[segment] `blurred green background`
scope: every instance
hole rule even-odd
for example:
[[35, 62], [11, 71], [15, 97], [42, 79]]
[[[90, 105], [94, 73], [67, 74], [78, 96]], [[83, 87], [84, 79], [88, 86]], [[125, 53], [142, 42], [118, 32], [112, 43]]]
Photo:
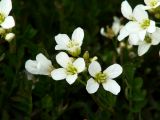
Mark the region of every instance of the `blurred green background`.
[[[13, 6], [12, 14], [16, 21], [16, 26], [14, 30], [17, 38], [10, 43], [5, 42], [4, 40], [0, 40], [0, 55], [5, 54], [4, 59], [0, 61], [0, 120], [112, 120], [160, 120], [160, 62], [158, 53], [159, 51], [159, 46], [152, 47], [147, 54], [142, 57], [134, 56], [129, 53], [137, 53], [137, 47], [135, 47], [130, 50], [123, 48], [122, 55], [119, 56], [116, 51], [119, 43], [115, 38], [111, 40], [101, 36], [99, 32], [101, 27], [105, 27], [107, 25], [111, 26], [113, 21], [113, 16], [122, 17], [120, 10], [121, 0], [12, 0]], [[73, 30], [79, 26], [83, 28], [85, 32], [85, 36], [82, 51], [88, 50], [91, 56], [98, 56], [98, 60], [101, 62], [103, 69], [116, 62], [122, 65], [124, 70], [122, 75], [116, 80], [120, 85], [122, 89], [119, 95], [115, 96], [110, 93], [105, 91], [101, 88], [97, 93], [92, 95], [88, 94], [84, 86], [77, 82], [76, 82], [71, 86], [64, 81], [57, 82], [46, 76], [34, 76], [34, 80], [28, 80], [25, 71], [24, 65], [26, 60], [31, 59], [35, 59], [35, 56], [40, 52], [52, 60], [54, 66], [58, 67], [55, 60], [55, 55], [59, 52], [54, 50], [55, 44], [54, 36], [60, 33], [65, 33], [71, 36]], [[129, 0], [129, 2], [133, 8], [136, 4], [143, 3], [143, 0]], [[83, 81], [87, 81], [89, 77], [82, 77]]]

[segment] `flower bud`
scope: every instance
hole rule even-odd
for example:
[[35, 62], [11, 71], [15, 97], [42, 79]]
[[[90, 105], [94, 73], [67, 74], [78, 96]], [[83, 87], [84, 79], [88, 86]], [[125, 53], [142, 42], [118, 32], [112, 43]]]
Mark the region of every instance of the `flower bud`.
[[10, 42], [15, 38], [15, 34], [13, 33], [9, 33], [5, 36], [5, 40], [9, 42]]
[[90, 59], [89, 58], [89, 52], [87, 51], [85, 51], [84, 55], [83, 53], [83, 58], [86, 60]]

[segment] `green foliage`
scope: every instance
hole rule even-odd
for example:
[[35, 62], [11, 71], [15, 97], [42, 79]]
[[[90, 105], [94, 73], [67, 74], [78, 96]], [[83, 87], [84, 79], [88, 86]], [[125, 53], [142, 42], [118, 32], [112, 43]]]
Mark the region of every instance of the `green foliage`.
[[[14, 31], [16, 34], [16, 39], [9, 43], [6, 42], [0, 38], [0, 120], [78, 120], [111, 120], [109, 119], [118, 120], [160, 120], [160, 100], [159, 96], [160, 92], [160, 63], [158, 54], [159, 46], [151, 48], [147, 54], [141, 57], [131, 55], [131, 53], [138, 53], [134, 47], [130, 50], [123, 48], [121, 56], [119, 56], [116, 50], [120, 43], [115, 39], [111, 40], [101, 36], [99, 32], [101, 27], [108, 25], [111, 26], [113, 19], [112, 17], [116, 15], [120, 17], [122, 16], [120, 12], [120, 5], [122, 1], [116, 0], [38, 0], [27, 0], [25, 1], [13, 0], [13, 9], [12, 11], [13, 15], [16, 20], [16, 27]], [[103, 69], [116, 62], [122, 65], [123, 69], [123, 75], [115, 80], [121, 85], [121, 91], [119, 95], [115, 96], [108, 92], [107, 92], [100, 88], [96, 94], [91, 95], [86, 92], [84, 85], [77, 82], [70, 86], [64, 81], [55, 81], [46, 76], [34, 76], [33, 80], [27, 80], [27, 77], [24, 71], [24, 65], [26, 60], [30, 59], [34, 59], [37, 54], [41, 52], [51, 59], [55, 68], [56, 66], [55, 56], [58, 52], [54, 50], [55, 43], [54, 36], [60, 33], [65, 33], [71, 35], [72, 31], [80, 25], [85, 31], [85, 36], [82, 51], [88, 50], [91, 56], [97, 55], [102, 64]], [[139, 3], [144, 3], [140, 0], [134, 1], [130, 1], [132, 5]], [[82, 81], [86, 82], [89, 77], [81, 77]]]

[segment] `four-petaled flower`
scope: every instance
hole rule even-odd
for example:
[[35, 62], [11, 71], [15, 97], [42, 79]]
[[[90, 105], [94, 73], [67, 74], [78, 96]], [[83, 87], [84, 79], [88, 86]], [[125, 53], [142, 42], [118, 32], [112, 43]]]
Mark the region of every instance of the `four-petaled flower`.
[[5, 29], [9, 29], [14, 27], [15, 26], [15, 22], [13, 17], [11, 16], [9, 16], [9, 14], [12, 8], [12, 4], [11, 0], [1, 0], [0, 3], [0, 26]]
[[120, 31], [120, 35], [119, 33], [118, 40], [120, 41], [124, 39], [125, 37], [129, 36], [129, 43], [132, 45], [138, 45], [136, 44], [140, 41], [137, 40], [139, 40], [143, 41], [147, 32], [150, 33], [151, 33], [155, 32], [156, 28], [155, 23], [154, 21], [149, 19], [148, 17], [148, 13], [144, 10], [144, 6], [142, 5], [138, 5], [134, 8], [133, 12], [131, 7], [127, 1], [123, 1], [121, 5], [121, 11], [124, 17], [132, 21], [129, 21]]
[[27, 71], [33, 74], [46, 75], [50, 75], [52, 70], [54, 69], [50, 60], [49, 60], [41, 53], [40, 53], [36, 56], [36, 60], [27, 60], [25, 64], [25, 67]]
[[65, 52], [60, 52], [56, 57], [56, 59], [57, 63], [63, 68], [60, 68], [56, 69], [51, 72], [51, 75], [54, 80], [61, 80], [66, 79], [66, 80], [69, 84], [73, 84], [78, 77], [78, 74], [85, 70], [85, 62], [83, 58], [78, 58], [75, 60], [67, 55]]
[[72, 35], [71, 39], [67, 36], [69, 35], [63, 34], [57, 34], [59, 35], [55, 36], [55, 38], [57, 45], [55, 47], [56, 50], [64, 50], [68, 51], [69, 54], [75, 57], [78, 57], [81, 52], [81, 46], [83, 42], [84, 34], [84, 32], [82, 28], [79, 27], [75, 29]]
[[117, 95], [120, 91], [121, 88], [120, 87], [116, 81], [114, 80], [113, 79], [119, 76], [122, 72], [122, 67], [118, 64], [114, 64], [110, 66], [105, 70], [102, 72], [100, 64], [96, 61], [95, 61], [90, 64], [88, 69], [89, 73], [93, 78], [90, 78], [87, 82], [86, 89], [90, 94], [94, 93], [98, 90], [99, 86], [99, 84], [102, 84], [104, 89], [107, 91], [109, 91], [114, 94]]

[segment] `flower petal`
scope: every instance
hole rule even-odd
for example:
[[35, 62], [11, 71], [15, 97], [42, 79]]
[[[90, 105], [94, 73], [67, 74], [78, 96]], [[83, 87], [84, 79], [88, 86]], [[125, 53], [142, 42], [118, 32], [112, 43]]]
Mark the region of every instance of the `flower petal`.
[[68, 50], [67, 46], [57, 45], [55, 46], [55, 50]]
[[156, 31], [155, 32], [151, 34], [152, 44], [153, 45], [158, 45], [160, 42], [160, 28], [156, 28]]
[[78, 71], [78, 73], [82, 72], [85, 68], [85, 62], [83, 58], [77, 58], [74, 62], [73, 64], [76, 68]]
[[131, 21], [129, 22], [125, 25], [126, 31], [130, 32], [129, 33], [129, 34], [138, 32], [140, 29], [139, 23], [134, 21]]
[[117, 35], [120, 30], [121, 26], [122, 28], [120, 21], [121, 20], [117, 17], [115, 16], [113, 17], [114, 21], [112, 25], [112, 29], [115, 35]]
[[37, 64], [38, 62], [37, 67], [38, 71], [39, 69], [39, 74], [44, 75], [50, 75], [53, 68], [52, 63], [52, 62], [45, 57], [42, 53], [40, 53], [36, 56]]
[[67, 50], [67, 46], [70, 40], [70, 38], [65, 34], [59, 34], [55, 36], [55, 40], [57, 44], [58, 45], [54, 48], [57, 50]]
[[148, 13], [143, 9], [144, 5], [140, 5], [142, 4], [138, 5], [134, 8], [133, 13], [134, 18], [139, 22], [143, 22], [144, 20], [148, 19]]
[[150, 6], [150, 1], [152, 0], [144, 0], [144, 2], [146, 5]]
[[121, 28], [120, 31], [120, 32], [117, 39], [120, 41], [121, 41], [129, 35], [129, 33], [126, 29], [125, 26]]
[[43, 64], [47, 66], [50, 65], [52, 65], [51, 61], [46, 58], [42, 53], [39, 53], [36, 57], [37, 62]]
[[103, 27], [100, 29], [100, 34], [105, 37], [107, 37], [107, 35]]
[[122, 72], [123, 69], [122, 68], [119, 64], [114, 64], [110, 66], [103, 72], [107, 74], [109, 78], [115, 78], [119, 76]]
[[55, 80], [62, 80], [66, 78], [67, 74], [66, 75], [66, 70], [63, 68], [59, 68], [54, 70], [51, 72], [51, 77]]
[[66, 80], [70, 85], [74, 83], [78, 77], [78, 75], [76, 74], [72, 75], [67, 75]]
[[99, 88], [99, 84], [92, 78], [90, 78], [87, 82], [86, 88], [87, 92], [91, 94], [95, 93], [98, 89]]
[[79, 43], [80, 47], [82, 44], [84, 36], [84, 32], [82, 28], [79, 27], [77, 28], [73, 31], [72, 38], [72, 40], [77, 41], [75, 42]]
[[27, 60], [25, 64], [25, 68], [29, 73], [34, 74], [39, 74], [39, 72], [37, 68], [37, 63], [38, 65], [37, 61], [29, 60]]
[[146, 33], [148, 31], [144, 30], [141, 30], [140, 32], [139, 30], [139, 34], [138, 32], [140, 40], [143, 41], [145, 39]]
[[121, 88], [118, 83], [114, 80], [110, 79], [109, 79], [104, 83], [102, 84], [104, 89], [107, 91], [108, 91], [114, 94], [115, 95], [116, 95], [120, 92]]
[[59, 65], [65, 68], [66, 68], [69, 62], [71, 62], [71, 60], [68, 55], [64, 52], [60, 52], [57, 56], [56, 54], [56, 60]]
[[130, 34], [129, 37], [129, 44], [134, 45], [138, 45], [138, 43], [140, 39], [138, 35], [134, 33], [132, 34]]
[[93, 61], [89, 66], [88, 70], [90, 75], [93, 77], [98, 73], [101, 72], [101, 68], [100, 64], [96, 61]]
[[138, 55], [141, 56], [145, 54], [149, 49], [151, 45], [149, 44], [142, 44], [138, 46]]
[[150, 20], [150, 25], [147, 30], [149, 33], [152, 33], [156, 31], [156, 28], [155, 21]]
[[12, 8], [12, 4], [11, 0], [1, 0], [0, 3], [0, 13], [4, 14], [6, 18], [8, 16]]
[[4, 21], [1, 25], [4, 29], [9, 29], [14, 27], [15, 26], [15, 22], [13, 17], [11, 16], [7, 16]]
[[131, 20], [133, 15], [132, 14], [132, 9], [128, 2], [126, 0], [122, 2], [121, 7], [121, 11], [124, 17], [130, 20]]

